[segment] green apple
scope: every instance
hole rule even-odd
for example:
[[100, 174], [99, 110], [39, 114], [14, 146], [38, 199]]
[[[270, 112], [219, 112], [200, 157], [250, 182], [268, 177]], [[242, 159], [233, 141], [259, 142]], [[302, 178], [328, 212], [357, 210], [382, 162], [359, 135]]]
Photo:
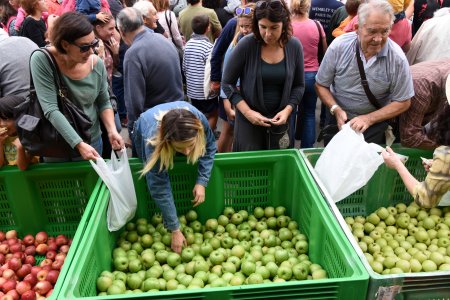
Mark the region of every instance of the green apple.
[[227, 262], [230, 262], [234, 264], [237, 270], [238, 268], [239, 270], [241, 263], [241, 259], [239, 257], [235, 256], [229, 256], [227, 260]]
[[241, 224], [244, 220], [241, 214], [237, 213], [235, 213], [231, 216], [230, 221], [230, 222], [236, 225], [237, 225]]
[[282, 206], [279, 206], [275, 208], [275, 216], [278, 217], [284, 215], [285, 215], [286, 211], [286, 208]]
[[234, 245], [233, 240], [231, 237], [224, 237], [221, 241], [221, 246], [226, 249], [230, 249]]
[[286, 230], [289, 222], [289, 217], [283, 215], [278, 217], [277, 218], [277, 224], [278, 228], [286, 228]]
[[121, 271], [125, 272], [128, 271], [128, 266], [129, 262], [127, 257], [125, 256], [120, 256], [115, 258], [114, 257], [113, 262], [115, 270]]
[[141, 287], [142, 291], [146, 292], [152, 290], [159, 290], [160, 288], [160, 284], [158, 279], [156, 278], [148, 278], [144, 280]]
[[218, 265], [222, 264], [223, 261], [224, 263], [225, 258], [223, 254], [219, 251], [218, 250], [213, 250], [209, 256], [209, 259], [213, 265]]
[[241, 272], [247, 276], [255, 272], [256, 268], [256, 264], [254, 262], [247, 260], [246, 260], [241, 263]]
[[217, 219], [208, 219], [205, 224], [205, 226], [206, 230], [214, 232], [217, 228], [219, 224]]
[[167, 259], [167, 264], [173, 268], [181, 264], [181, 257], [178, 253], [172, 252], [168, 254]]
[[376, 212], [376, 213], [380, 219], [384, 220], [389, 216], [389, 212], [386, 207], [383, 207], [379, 208]]
[[309, 269], [308, 265], [302, 263], [298, 263], [292, 267], [293, 276], [298, 280], [306, 280], [308, 276], [309, 270]]
[[140, 288], [143, 281], [139, 275], [137, 274], [129, 274], [127, 277], [127, 286], [132, 290]]
[[304, 254], [308, 253], [308, 242], [304, 240], [300, 240], [295, 244], [295, 248], [299, 254]]
[[263, 278], [261, 274], [255, 273], [253, 273], [247, 278], [246, 283], [251, 285], [252, 284], [258, 284], [263, 283]]
[[231, 218], [231, 217], [235, 212], [234, 208], [230, 207], [225, 207], [223, 212], [223, 216], [224, 214], [227, 218]]
[[106, 292], [113, 282], [113, 278], [112, 278], [108, 276], [100, 276], [97, 280], [96, 282], [97, 290], [101, 292]]
[[[275, 261], [277, 264], [281, 264], [284, 261], [288, 260], [289, 256], [289, 254], [287, 250], [285, 249], [281, 249], [277, 251], [276, 250], [274, 257], [275, 255]], [[299, 240], [298, 244], [300, 242]]]
[[312, 279], [316, 280], [317, 279], [323, 279], [327, 278], [327, 274], [325, 270], [321, 269], [317, 270], [316, 270], [310, 275], [312, 275]]
[[278, 277], [283, 279], [286, 280], [290, 280], [292, 276], [292, 269], [289, 267], [285, 266], [281, 266], [278, 268], [277, 275]]
[[412, 272], [421, 272], [422, 269], [422, 265], [420, 261], [416, 259], [412, 258], [409, 262], [410, 263], [411, 271]]
[[198, 216], [196, 211], [192, 210], [189, 210], [185, 215], [186, 219], [188, 222], [192, 222], [196, 220], [197, 220]]
[[422, 263], [422, 267], [423, 271], [428, 272], [436, 271], [438, 268], [435, 262], [427, 259], [428, 260], [423, 261]]
[[220, 215], [217, 220], [218, 224], [224, 226], [225, 226], [229, 224], [229, 220], [227, 216], [223, 215]]
[[231, 286], [239, 286], [243, 284], [244, 283], [244, 279], [242, 277], [234, 275], [230, 280], [229, 283]]
[[209, 271], [209, 266], [207, 262], [205, 261], [197, 260], [199, 261], [195, 261], [194, 268], [194, 272], [196, 273], [200, 271], [205, 271], [205, 272]]

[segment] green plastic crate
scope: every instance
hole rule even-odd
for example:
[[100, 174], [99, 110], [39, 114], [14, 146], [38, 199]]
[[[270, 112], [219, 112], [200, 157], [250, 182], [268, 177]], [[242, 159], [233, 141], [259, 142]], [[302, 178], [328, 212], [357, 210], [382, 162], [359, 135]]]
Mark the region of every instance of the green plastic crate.
[[[339, 232], [338, 225], [324, 203], [298, 152], [294, 150], [221, 154], [217, 155], [209, 184], [206, 193], [206, 201], [197, 210], [200, 221], [204, 222], [209, 218], [218, 217], [226, 206], [253, 211], [255, 206], [285, 206], [289, 215], [299, 223], [300, 230], [307, 235], [310, 243], [310, 258], [324, 267], [331, 278], [314, 281], [291, 281], [286, 283], [217, 288], [106, 296], [96, 296], [96, 279], [103, 270], [111, 270], [111, 254], [120, 233], [109, 233], [106, 224], [106, 214], [109, 192], [105, 187], [99, 194], [98, 200], [84, 237], [75, 258], [76, 263], [72, 264], [58, 299], [98, 300], [103, 299], [254, 299], [362, 299], [366, 294], [368, 282], [368, 275], [343, 234]], [[192, 190], [196, 177], [196, 167], [177, 161], [170, 175], [178, 213], [185, 213], [191, 208]], [[142, 163], [135, 160], [129, 160], [133, 172], [138, 203], [136, 217], [150, 217], [159, 211], [148, 193], [145, 179], [139, 180], [136, 172], [142, 168]]]
[[[355, 216], [359, 215], [366, 216], [383, 206], [391, 206], [400, 203], [410, 204], [413, 200], [397, 172], [388, 168], [383, 164], [375, 173], [368, 184], [358, 190], [340, 202], [336, 203], [330, 197], [314, 170], [314, 166], [322, 153], [323, 148], [301, 150], [301, 154], [304, 158], [310, 170], [330, 208], [340, 224], [342, 229], [351, 243], [358, 256], [359, 256], [370, 276], [367, 299], [382, 299], [383, 294], [390, 299], [429, 299], [450, 300], [450, 272], [432, 272], [410, 273], [387, 275], [381, 275], [373, 271], [346, 224], [344, 218], [348, 216]], [[419, 180], [423, 180], [426, 175], [420, 157], [432, 158], [432, 151], [406, 148], [394, 144], [393, 151], [409, 157], [405, 167]]]
[[[0, 170], [0, 231], [17, 230], [19, 236], [22, 237], [27, 234], [35, 234], [40, 231], [45, 231], [52, 236], [63, 234], [73, 239], [73, 242], [68, 253], [51, 297], [47, 299], [56, 299], [65, 277], [84, 232], [85, 226], [92, 212], [101, 185], [98, 176], [88, 162], [78, 162], [76, 163], [41, 164], [31, 166], [28, 171], [21, 171], [16, 167], [5, 167]], [[38, 262], [42, 260], [44, 256], [35, 256]]]

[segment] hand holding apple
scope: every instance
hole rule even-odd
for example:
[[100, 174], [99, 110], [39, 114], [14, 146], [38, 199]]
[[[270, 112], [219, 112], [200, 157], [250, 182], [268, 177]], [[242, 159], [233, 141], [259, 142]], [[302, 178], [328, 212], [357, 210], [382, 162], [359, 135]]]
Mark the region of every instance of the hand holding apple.
[[173, 251], [179, 254], [180, 254], [183, 246], [187, 246], [187, 243], [185, 238], [182, 232], [178, 229], [172, 232], [172, 236], [171, 247]]

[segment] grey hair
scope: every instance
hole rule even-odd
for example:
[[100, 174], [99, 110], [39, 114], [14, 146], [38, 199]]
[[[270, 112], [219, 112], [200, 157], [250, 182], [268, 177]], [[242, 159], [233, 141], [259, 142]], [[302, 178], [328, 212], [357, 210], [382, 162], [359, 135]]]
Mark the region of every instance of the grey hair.
[[116, 23], [117, 21], [117, 26], [123, 33], [127, 33], [135, 31], [144, 25], [143, 19], [142, 15], [140, 11], [133, 7], [128, 7], [123, 9], [118, 13]]
[[364, 3], [361, 3], [358, 9], [358, 27], [361, 28], [366, 22], [367, 18], [371, 12], [376, 11], [381, 13], [385, 15], [389, 15], [391, 21], [390, 22], [391, 27], [394, 22], [394, 13], [393, 8], [391, 4], [385, 0], [371, 0]]
[[149, 10], [153, 8], [154, 9], [156, 10], [151, 2], [147, 1], [138, 1], [133, 5], [133, 9], [134, 8], [140, 11], [142, 15], [148, 17]]

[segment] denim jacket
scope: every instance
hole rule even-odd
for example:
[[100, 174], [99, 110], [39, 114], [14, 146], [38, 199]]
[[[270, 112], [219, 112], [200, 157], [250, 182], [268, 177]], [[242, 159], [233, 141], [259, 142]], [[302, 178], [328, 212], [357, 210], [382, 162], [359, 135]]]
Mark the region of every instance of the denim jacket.
[[[176, 101], [158, 105], [141, 114], [135, 124], [132, 136], [138, 157], [144, 161], [148, 161], [153, 153], [154, 149], [147, 141], [156, 135], [160, 123], [154, 118], [161, 111], [167, 111], [178, 108], [186, 108], [197, 116], [203, 124], [206, 140], [206, 154], [198, 159], [198, 175], [196, 183], [206, 187], [210, 177], [216, 151], [217, 150], [214, 135], [204, 114], [187, 102], [183, 101]], [[164, 170], [159, 173], [159, 162], [145, 175], [150, 194], [155, 201], [162, 212], [164, 224], [167, 229], [173, 231], [179, 228], [179, 223], [169, 178], [168, 172]]]

